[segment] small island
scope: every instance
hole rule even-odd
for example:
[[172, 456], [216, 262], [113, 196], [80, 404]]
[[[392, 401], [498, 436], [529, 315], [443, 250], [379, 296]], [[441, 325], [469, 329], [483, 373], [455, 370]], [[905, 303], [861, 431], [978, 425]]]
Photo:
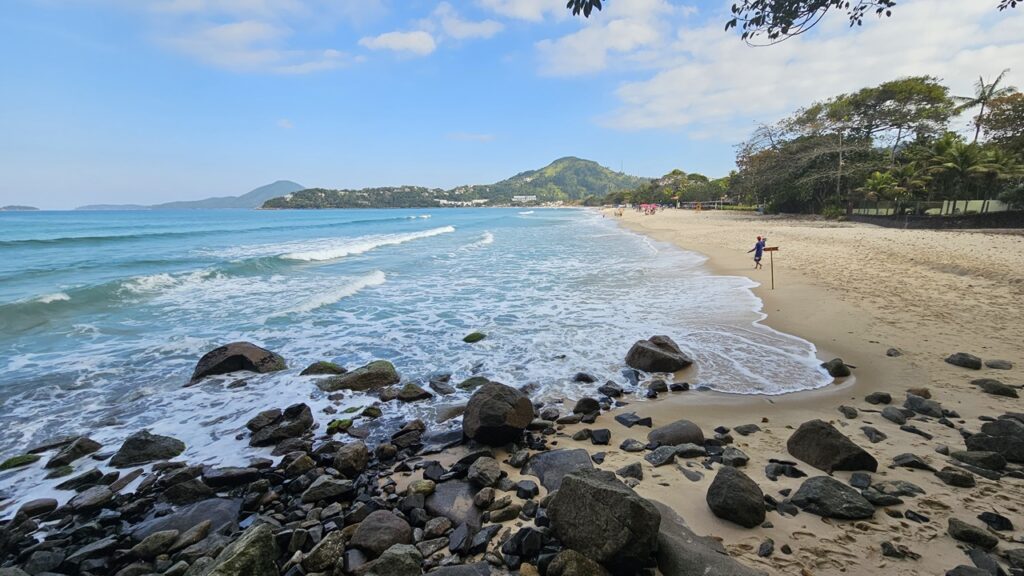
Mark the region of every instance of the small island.
[[39, 211], [40, 209], [36, 207], [19, 205], [9, 205], [0, 207], [0, 211]]

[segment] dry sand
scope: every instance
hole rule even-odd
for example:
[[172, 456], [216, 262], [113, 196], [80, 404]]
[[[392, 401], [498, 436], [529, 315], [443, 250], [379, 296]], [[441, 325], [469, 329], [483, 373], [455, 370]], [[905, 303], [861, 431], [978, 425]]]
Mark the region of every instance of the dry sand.
[[[791, 459], [784, 443], [800, 423], [817, 418], [829, 421], [879, 459], [877, 479], [903, 479], [916, 483], [928, 492], [892, 509], [922, 513], [932, 520], [925, 524], [891, 518], [879, 509], [873, 519], [854, 522], [829, 521], [804, 512], [791, 519], [769, 512], [770, 528], [745, 529], [713, 517], [704, 500], [713, 474], [695, 459], [681, 462], [705, 477], [691, 483], [672, 465], [655, 469], [644, 461], [644, 477], [637, 492], [673, 506], [697, 533], [720, 537], [730, 552], [746, 563], [773, 574], [942, 574], [959, 564], [972, 564], [960, 545], [945, 533], [950, 515], [983, 527], [976, 515], [991, 510], [1009, 517], [1018, 531], [997, 533], [1003, 541], [997, 550], [1021, 547], [1010, 539], [1024, 540], [1024, 481], [1006, 477], [997, 483], [979, 477], [975, 489], [952, 488], [927, 471], [888, 468], [894, 455], [912, 451], [940, 470], [948, 460], [934, 449], [943, 444], [957, 451], [965, 448], [959, 432], [934, 421], [912, 423], [935, 437], [931, 440], [902, 431], [862, 399], [872, 391], [888, 391], [900, 406], [908, 388], [927, 387], [935, 399], [962, 416], [955, 424], [977, 432], [980, 417], [1024, 410], [1024, 400], [988, 396], [969, 383], [973, 378], [992, 377], [1013, 385], [1024, 385], [1024, 311], [1024, 235], [976, 232], [895, 230], [866, 225], [737, 213], [669, 210], [649, 217], [629, 211], [621, 219], [624, 227], [705, 255], [714, 273], [747, 276], [763, 284], [754, 291], [763, 299], [768, 325], [814, 342], [823, 361], [838, 356], [855, 366], [855, 377], [820, 390], [777, 396], [734, 396], [705, 392], [671, 393], [658, 400], [633, 404], [639, 414], [652, 416], [656, 426], [684, 417], [698, 423], [708, 435], [718, 425], [759, 424], [764, 431], [745, 437], [736, 435], [736, 445], [752, 458], [746, 470], [765, 492], [781, 500], [780, 489], [799, 487], [800, 480], [769, 481], [763, 472], [769, 458]], [[602, 469], [613, 470], [642, 458], [616, 449], [626, 437], [644, 440], [648, 428], [627, 429], [604, 415], [590, 428], [611, 428], [612, 438]], [[957, 350], [1015, 363], [1012, 371], [969, 370], [948, 365], [942, 359]], [[748, 251], [759, 233], [769, 237], [768, 245], [781, 247], [775, 255], [775, 290], [770, 290], [767, 254], [764, 270], [754, 271]], [[921, 555], [919, 560], [896, 560], [881, 556], [880, 543], [888, 540]], [[885, 432], [889, 439], [871, 445], [860, 429], [865, 423]], [[770, 559], [756, 557], [757, 546], [766, 538], [774, 539], [776, 552]], [[595, 453], [599, 448], [558, 435], [557, 447], [584, 447]], [[845, 419], [836, 409], [842, 403], [862, 410], [856, 419]], [[800, 468], [812, 476], [823, 473], [801, 462]], [[888, 348], [899, 348], [903, 356], [887, 357]], [[847, 482], [850, 472], [835, 472], [835, 477]], [[793, 549], [787, 556], [778, 550], [786, 543]]]

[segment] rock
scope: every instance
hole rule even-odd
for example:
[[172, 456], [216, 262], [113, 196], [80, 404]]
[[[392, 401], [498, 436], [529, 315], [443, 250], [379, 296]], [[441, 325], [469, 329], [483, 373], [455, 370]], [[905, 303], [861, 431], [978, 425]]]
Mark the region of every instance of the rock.
[[686, 458], [690, 458], [703, 457], [707, 456], [707, 450], [702, 446], [690, 443], [686, 443], [675, 446], [675, 453], [677, 457]]
[[705, 440], [703, 433], [699, 426], [688, 420], [682, 419], [666, 425], [656, 428], [649, 432], [647, 437], [649, 442], [654, 443], [660, 446], [674, 446], [689, 443], [703, 445]]
[[978, 519], [985, 523], [990, 529], [998, 531], [1011, 531], [1014, 529], [1011, 521], [1007, 518], [997, 513], [985, 511], [978, 515]]
[[268, 446], [277, 444], [284, 440], [298, 437], [313, 426], [314, 420], [310, 409], [304, 402], [290, 406], [284, 410], [280, 417], [271, 423], [264, 425], [253, 432], [249, 444], [253, 446]]
[[533, 419], [533, 408], [529, 397], [519, 390], [499, 383], [488, 383], [476, 390], [468, 402], [463, 420], [463, 431], [466, 437], [488, 445], [501, 445], [518, 439]]
[[726, 466], [737, 467], [745, 467], [749, 460], [749, 457], [742, 451], [737, 448], [729, 446], [731, 447], [726, 447], [722, 453], [722, 463]]
[[481, 332], [475, 331], [465, 336], [462, 340], [466, 343], [475, 343], [486, 338], [485, 334]]
[[885, 507], [898, 505], [903, 503], [903, 500], [896, 496], [883, 493], [871, 487], [861, 490], [861, 495], [874, 506], [878, 506]]
[[644, 443], [634, 439], [625, 439], [619, 446], [620, 450], [627, 452], [632, 453], [640, 452], [644, 450], [646, 445]]
[[821, 420], [814, 420], [803, 423], [786, 442], [789, 453], [815, 467], [829, 473], [840, 470], [851, 471], [863, 470], [873, 472], [877, 471], [877, 460], [872, 456], [841, 433], [832, 425]]
[[559, 489], [563, 478], [569, 473], [582, 468], [592, 469], [593, 465], [587, 451], [583, 449], [562, 449], [543, 452], [532, 455], [523, 470], [523, 474], [535, 476], [549, 493]]
[[732, 430], [742, 436], [747, 436], [756, 432], [761, 431], [761, 429], [758, 425], [754, 424], [746, 424], [737, 426]]
[[167, 551], [177, 539], [180, 533], [177, 530], [172, 529], [153, 533], [131, 548], [129, 552], [133, 557], [150, 560]]
[[614, 382], [610, 381], [598, 388], [599, 393], [612, 398], [618, 398], [622, 396], [624, 392], [622, 387]]
[[937, 401], [931, 400], [908, 392], [907, 397], [904, 403], [904, 407], [916, 413], [936, 418], [942, 418], [943, 414], [941, 406]]
[[880, 493], [898, 496], [912, 496], [925, 494], [925, 491], [920, 487], [910, 482], [901, 480], [889, 480], [875, 483], [871, 486]]
[[851, 376], [851, 371], [848, 365], [845, 364], [841, 358], [835, 358], [831, 360], [823, 363], [820, 365], [834, 378], [841, 378]]
[[57, 500], [50, 498], [41, 498], [32, 500], [23, 504], [18, 510], [16, 516], [23, 516], [29, 518], [33, 518], [40, 515], [47, 514], [57, 509], [58, 504]]
[[354, 494], [354, 486], [352, 480], [338, 480], [327, 475], [324, 475], [317, 478], [302, 494], [302, 502], [307, 503], [314, 503], [323, 500], [334, 500], [341, 499]]
[[216, 558], [205, 575], [210, 576], [278, 576], [279, 572], [275, 562], [278, 555], [278, 549], [271, 526], [267, 524], [257, 524], [245, 530], [238, 539], [227, 546]]
[[873, 427], [869, 426], [864, 426], [860, 428], [871, 443], [876, 443], [887, 439], [887, 435]]
[[478, 376], [474, 376], [462, 381], [456, 387], [461, 390], [473, 390], [491, 382], [488, 378]]
[[838, 407], [838, 411], [847, 419], [853, 419], [857, 418], [859, 413], [857, 409], [850, 406], [842, 405]]
[[320, 572], [332, 570], [338, 559], [343, 555], [346, 546], [347, 538], [341, 530], [336, 530], [329, 533], [320, 540], [301, 561], [302, 567], [308, 572]]
[[348, 371], [343, 367], [335, 363], [324, 361], [319, 361], [311, 364], [300, 373], [300, 376], [319, 375], [337, 375], [344, 374]]
[[574, 550], [566, 549], [557, 554], [548, 566], [547, 576], [609, 576], [609, 573], [603, 567], [586, 556]]
[[853, 488], [864, 489], [869, 487], [871, 483], [871, 475], [861, 472], [856, 472], [850, 475], [849, 483]]
[[361, 441], [357, 441], [346, 444], [339, 448], [335, 454], [333, 464], [334, 468], [347, 478], [354, 479], [364, 471], [369, 461], [369, 450], [365, 443]]
[[643, 468], [639, 462], [634, 462], [616, 470], [616, 474], [624, 478], [632, 478], [638, 480], [643, 480]]
[[899, 357], [903, 355], [903, 354], [899, 349], [895, 348], [891, 348], [887, 349], [886, 354], [889, 357]]
[[870, 404], [874, 405], [883, 404], [891, 404], [892, 398], [890, 394], [886, 392], [873, 392], [865, 397], [865, 401]]
[[214, 495], [213, 491], [198, 479], [193, 478], [177, 483], [166, 488], [161, 495], [161, 498], [172, 504], [179, 505], [189, 504], [210, 498]]
[[610, 444], [611, 436], [610, 430], [606, 429], [596, 429], [592, 430], [590, 439], [593, 445], [606, 445]]
[[268, 350], [247, 342], [234, 342], [217, 348], [205, 354], [198, 362], [188, 385], [192, 385], [207, 376], [223, 374], [239, 371], [248, 371], [260, 373], [267, 373], [286, 369], [286, 363], [282, 357]]
[[619, 423], [628, 428], [638, 425], [651, 428], [653, 424], [651, 417], [640, 417], [633, 413], [624, 413], [615, 415], [615, 420]]
[[501, 477], [501, 471], [498, 461], [493, 458], [485, 456], [477, 459], [470, 465], [467, 475], [467, 479], [471, 482], [480, 487], [491, 487], [495, 485]]
[[984, 451], [956, 451], [949, 454], [952, 458], [969, 465], [989, 470], [1000, 471], [1004, 469], [1007, 463], [1005, 458], [1000, 454], [996, 452]]
[[566, 546], [616, 571], [647, 565], [656, 550], [661, 515], [655, 507], [616, 479], [611, 472], [596, 470], [579, 470], [565, 476], [559, 489], [551, 498], [547, 508], [547, 513], [553, 531]]
[[335, 392], [341, 390], [364, 391], [376, 391], [399, 383], [400, 377], [392, 363], [382, 360], [377, 360], [355, 370], [342, 374], [317, 381], [316, 385], [322, 390], [328, 392]]
[[659, 467], [674, 462], [676, 453], [676, 446], [659, 446], [659, 447], [645, 455], [644, 459], [655, 467]]
[[898, 425], [903, 425], [906, 423], [907, 419], [902, 410], [894, 406], [887, 406], [880, 411], [882, 417]]
[[162, 516], [152, 515], [133, 527], [131, 537], [136, 540], [141, 540], [156, 532], [168, 530], [178, 530], [183, 535], [197, 526], [206, 522], [210, 523], [213, 529], [218, 529], [226, 526], [230, 529], [236, 525], [241, 506], [241, 500], [218, 498], [213, 498], [182, 507], [170, 514]]
[[945, 362], [957, 366], [976, 370], [980, 370], [982, 366], [982, 360], [976, 356], [963, 352], [958, 352], [949, 356], [945, 360]]
[[81, 513], [94, 511], [102, 508], [113, 501], [114, 495], [109, 487], [100, 485], [84, 490], [71, 499], [67, 505], [70, 509]]
[[954, 517], [950, 517], [948, 521], [948, 526], [947, 533], [955, 539], [988, 550], [996, 547], [999, 541], [997, 537], [989, 533], [983, 529], [969, 524]]
[[433, 516], [441, 516], [447, 518], [455, 525], [465, 524], [473, 528], [479, 528], [481, 524], [481, 510], [474, 505], [474, 497], [478, 491], [469, 482], [458, 480], [449, 480], [437, 484], [433, 493], [426, 498], [424, 508]]
[[992, 369], [1001, 370], [1009, 370], [1013, 368], [1013, 363], [1007, 360], [991, 359], [984, 362], [985, 367]]
[[578, 383], [592, 383], [596, 382], [596, 378], [592, 375], [582, 372], [578, 372], [573, 377], [572, 381]]
[[671, 508], [659, 502], [651, 501], [661, 515], [658, 539], [657, 561], [659, 572], [664, 576], [765, 576], [764, 572], [752, 569], [731, 558], [720, 541], [710, 537], [701, 537], [692, 532], [683, 519]]
[[406, 521], [387, 510], [376, 510], [360, 522], [352, 537], [350, 544], [368, 553], [371, 558], [375, 558], [395, 544], [412, 544], [412, 529]]
[[976, 379], [971, 381], [971, 384], [979, 387], [984, 392], [991, 395], [1014, 398], [1018, 398], [1019, 396], [1016, 388], [1005, 384], [997, 380], [989, 378]]
[[434, 396], [415, 383], [410, 382], [404, 385], [399, 391], [397, 397], [399, 401], [408, 403], [431, 398]]
[[652, 392], [659, 393], [664, 393], [669, 391], [668, 385], [664, 380], [660, 379], [655, 379], [648, 384], [648, 390]]
[[421, 564], [423, 560], [421, 553], [415, 546], [403, 544], [396, 544], [382, 553], [378, 559], [363, 565], [352, 572], [357, 576], [418, 576], [422, 574]]
[[958, 468], [947, 466], [934, 474], [945, 483], [951, 486], [965, 488], [970, 488], [975, 486], [976, 482], [973, 475], [966, 471]]
[[516, 493], [518, 498], [526, 500], [536, 497], [539, 493], [539, 489], [536, 483], [530, 480], [521, 480], [515, 484]]
[[854, 489], [831, 477], [825, 476], [819, 476], [806, 479], [792, 498], [792, 502], [804, 511], [824, 517], [850, 520], [870, 518], [874, 513], [874, 506]]
[[992, 576], [992, 573], [986, 570], [972, 566], [960, 565], [944, 573], [947, 576]]
[[72, 442], [64, 447], [46, 463], [45, 468], [55, 468], [69, 465], [76, 460], [82, 457], [95, 452], [99, 450], [103, 445], [86, 437], [78, 437]]
[[203, 482], [210, 487], [217, 488], [233, 487], [251, 483], [259, 479], [260, 475], [258, 469], [251, 468], [223, 467], [225, 468], [208, 468], [203, 470], [202, 475]]
[[627, 365], [635, 369], [650, 373], [657, 372], [675, 372], [687, 368], [693, 364], [693, 360], [683, 352], [673, 340], [667, 336], [654, 336], [650, 339], [637, 341], [628, 352], [625, 360]]
[[589, 414], [600, 411], [600, 404], [595, 398], [584, 397], [577, 401], [572, 411], [575, 414]]
[[893, 466], [924, 470], [935, 472], [935, 469], [919, 456], [909, 453], [903, 453], [893, 457]]
[[111, 466], [122, 468], [146, 463], [158, 460], [164, 460], [172, 458], [182, 453], [186, 447], [184, 443], [172, 437], [151, 434], [146, 430], [142, 430], [130, 436], [126, 439], [120, 448], [109, 461]]
[[718, 471], [706, 494], [706, 501], [709, 507], [716, 516], [748, 528], [752, 528], [761, 524], [765, 519], [765, 509], [763, 493], [756, 483], [742, 472], [731, 466], [722, 466]]

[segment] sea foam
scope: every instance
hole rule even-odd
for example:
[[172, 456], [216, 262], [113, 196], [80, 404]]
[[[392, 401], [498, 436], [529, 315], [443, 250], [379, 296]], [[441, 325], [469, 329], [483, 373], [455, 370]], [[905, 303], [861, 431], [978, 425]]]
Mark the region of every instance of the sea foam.
[[281, 259], [312, 262], [334, 260], [348, 256], [362, 254], [384, 246], [396, 245], [411, 241], [437, 236], [443, 234], [455, 232], [455, 227], [450, 225], [419, 232], [368, 236], [340, 241], [332, 241], [310, 250], [290, 252], [281, 255]]

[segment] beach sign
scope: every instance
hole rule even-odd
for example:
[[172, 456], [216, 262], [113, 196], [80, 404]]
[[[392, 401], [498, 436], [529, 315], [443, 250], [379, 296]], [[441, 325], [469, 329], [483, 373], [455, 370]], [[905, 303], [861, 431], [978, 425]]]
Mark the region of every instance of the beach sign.
[[779, 246], [774, 246], [772, 247], [765, 247], [763, 250], [770, 253], [770, 260], [771, 282], [771, 289], [774, 290], [774, 277], [773, 254], [774, 252], [779, 250]]

